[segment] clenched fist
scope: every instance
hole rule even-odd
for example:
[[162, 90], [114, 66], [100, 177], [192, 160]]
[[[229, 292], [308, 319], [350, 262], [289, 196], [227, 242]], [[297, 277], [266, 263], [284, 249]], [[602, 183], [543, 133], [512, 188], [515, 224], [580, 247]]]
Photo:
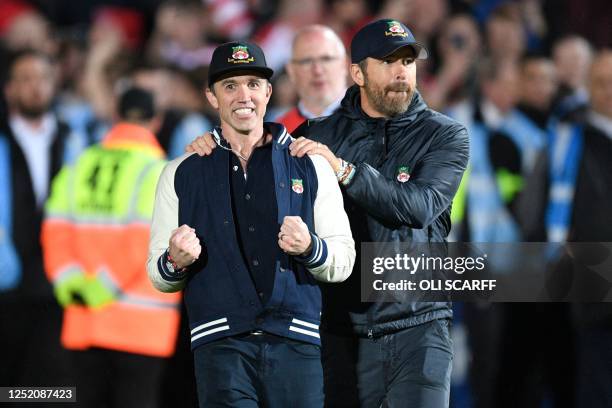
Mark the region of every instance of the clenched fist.
[[202, 250], [200, 242], [195, 233], [195, 229], [192, 228], [185, 224], [174, 230], [173, 229], [169, 242], [169, 254], [179, 268], [180, 269], [190, 265], [196, 261], [200, 255]]
[[286, 253], [290, 255], [302, 255], [310, 252], [312, 247], [312, 241], [310, 233], [307, 226], [299, 216], [285, 216], [278, 236], [279, 238], [278, 243], [280, 248]]

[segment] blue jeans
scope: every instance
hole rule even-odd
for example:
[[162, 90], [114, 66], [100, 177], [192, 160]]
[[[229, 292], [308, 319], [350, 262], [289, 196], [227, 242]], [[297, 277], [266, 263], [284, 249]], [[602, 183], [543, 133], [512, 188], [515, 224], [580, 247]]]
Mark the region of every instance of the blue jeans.
[[396, 407], [425, 408], [443, 408], [449, 406], [450, 388], [450, 378], [453, 354], [449, 330], [449, 319], [439, 319], [393, 333], [374, 338], [369, 338], [323, 333], [323, 361], [325, 380], [325, 406], [330, 408], [343, 407], [391, 408]]
[[194, 351], [195, 373], [200, 408], [223, 407], [251, 408], [256, 407], [283, 408], [287, 407], [304, 408], [323, 408], [323, 375], [321, 363], [320, 347], [314, 345], [266, 334], [260, 335], [246, 335], [230, 337], [200, 346]]

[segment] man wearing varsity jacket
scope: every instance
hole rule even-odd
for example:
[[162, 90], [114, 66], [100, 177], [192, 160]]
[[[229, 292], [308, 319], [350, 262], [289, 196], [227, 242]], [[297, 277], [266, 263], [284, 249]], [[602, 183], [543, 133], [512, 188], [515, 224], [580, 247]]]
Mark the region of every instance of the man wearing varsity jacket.
[[219, 111], [221, 125], [213, 131], [219, 148], [206, 158], [189, 153], [169, 163], [161, 174], [157, 188], [149, 249], [148, 274], [155, 287], [164, 292], [183, 290], [188, 312], [199, 402], [200, 406], [255, 407], [323, 407], [323, 376], [320, 359], [319, 325], [321, 310], [321, 296], [317, 281], [342, 282], [350, 275], [355, 259], [355, 248], [336, 177], [326, 160], [319, 156], [291, 157], [288, 147], [292, 140], [283, 125], [262, 122], [271, 93], [270, 78], [272, 74], [259, 47], [246, 41], [221, 44], [214, 52], [210, 66], [206, 96], [213, 107]]

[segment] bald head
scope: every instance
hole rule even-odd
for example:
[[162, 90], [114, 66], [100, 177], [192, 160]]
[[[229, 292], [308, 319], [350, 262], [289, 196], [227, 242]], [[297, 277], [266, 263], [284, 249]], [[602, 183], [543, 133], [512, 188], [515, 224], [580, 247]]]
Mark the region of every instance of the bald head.
[[591, 109], [598, 113], [612, 119], [612, 49], [607, 49], [598, 53], [593, 61], [590, 69], [588, 82], [591, 102]]
[[553, 57], [560, 82], [572, 89], [579, 89], [585, 86], [589, 67], [591, 63], [593, 54], [591, 46], [584, 38], [577, 36], [569, 36], [558, 41], [553, 48]]
[[301, 102], [305, 105], [308, 110], [314, 114], [321, 114], [329, 105], [343, 96], [347, 86], [348, 66], [346, 51], [342, 42], [335, 32], [328, 27], [320, 25], [310, 25], [299, 30], [294, 38], [292, 48], [292, 58], [286, 68], [290, 79], [295, 87]]
[[324, 43], [334, 48], [336, 53], [339, 55], [346, 55], [346, 51], [344, 45], [338, 35], [330, 28], [323, 25], [315, 24], [313, 25], [309, 25], [302, 28], [295, 34], [292, 44], [292, 58], [296, 57], [296, 51], [302, 51], [301, 49], [305, 47], [315, 47], [319, 44]]

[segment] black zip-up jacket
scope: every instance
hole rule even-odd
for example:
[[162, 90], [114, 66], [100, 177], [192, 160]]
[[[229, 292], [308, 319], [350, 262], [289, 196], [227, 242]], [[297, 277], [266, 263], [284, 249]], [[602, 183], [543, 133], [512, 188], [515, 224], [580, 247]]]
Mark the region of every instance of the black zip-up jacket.
[[[450, 118], [428, 108], [417, 91], [407, 111], [390, 119], [369, 117], [361, 110], [359, 88], [353, 85], [347, 91], [339, 110], [330, 116], [305, 122], [292, 133], [294, 137], [303, 136], [325, 144], [339, 157], [354, 164], [357, 170], [350, 184], [343, 189], [346, 210], [350, 220], [357, 251], [355, 271], [345, 283], [338, 285], [324, 285], [322, 327], [329, 332], [353, 332], [360, 335], [379, 336], [436, 319], [452, 317], [451, 302], [361, 303], [360, 298], [361, 242], [399, 242], [444, 243], [450, 229], [450, 209], [452, 200], [468, 162], [469, 142], [466, 128]], [[398, 172], [410, 172], [409, 181], [402, 183], [397, 179]]]
[[[2, 118], [0, 126], [0, 134], [7, 138], [10, 146], [11, 164], [11, 179], [12, 221], [13, 225], [12, 240], [21, 262], [22, 268], [21, 282], [15, 289], [2, 293], [0, 301], [13, 301], [17, 299], [30, 302], [55, 302], [52, 286], [45, 275], [40, 240], [40, 234], [43, 210], [37, 206], [29, 169], [24, 153], [18, 143], [10, 127], [8, 118]], [[50, 156], [49, 185], [62, 166], [65, 146], [70, 130], [66, 124], [58, 121], [58, 125], [55, 136], [50, 148]]]

